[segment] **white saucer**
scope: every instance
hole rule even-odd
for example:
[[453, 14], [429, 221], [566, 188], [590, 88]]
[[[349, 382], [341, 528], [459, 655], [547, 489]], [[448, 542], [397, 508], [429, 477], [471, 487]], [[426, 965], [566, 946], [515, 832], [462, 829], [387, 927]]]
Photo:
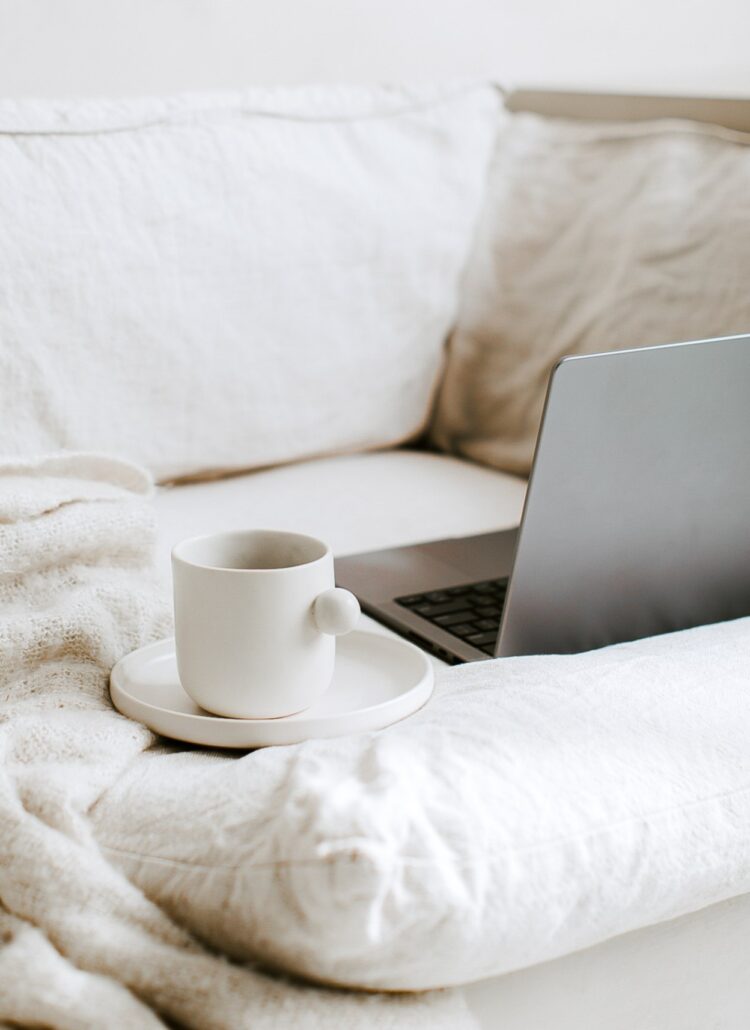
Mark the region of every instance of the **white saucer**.
[[355, 631], [337, 639], [336, 666], [332, 685], [321, 699], [304, 712], [278, 719], [231, 719], [209, 714], [195, 704], [183, 690], [177, 674], [174, 639], [169, 638], [132, 652], [115, 665], [110, 676], [110, 693], [114, 705], [123, 714], [143, 723], [159, 734], [190, 743], [216, 747], [247, 748], [291, 744], [318, 737], [329, 737], [380, 729], [404, 718], [422, 707], [431, 695], [433, 687], [433, 670], [427, 656], [415, 646], [398, 639], [362, 631]]

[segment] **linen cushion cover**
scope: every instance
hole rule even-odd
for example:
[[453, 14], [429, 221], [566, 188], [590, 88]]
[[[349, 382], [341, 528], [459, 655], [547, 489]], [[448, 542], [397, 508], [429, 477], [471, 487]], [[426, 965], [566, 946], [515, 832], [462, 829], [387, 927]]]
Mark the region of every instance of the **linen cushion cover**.
[[312, 978], [373, 988], [414, 989], [466, 982], [545, 961], [643, 925], [671, 918], [750, 890], [750, 810], [747, 679], [750, 656], [750, 620], [744, 619], [575, 655], [501, 659], [441, 671], [431, 703], [408, 720], [377, 733], [234, 756], [160, 749], [139, 757], [99, 801], [92, 815], [94, 834], [105, 853], [150, 897], [202, 938], [240, 958], [259, 956]]
[[529, 474], [549, 373], [561, 356], [750, 332], [750, 137], [717, 127], [688, 122], [584, 123], [519, 114], [510, 116], [498, 136], [476, 242], [465, 281], [458, 324], [450, 342], [449, 357], [432, 428], [432, 439], [441, 447], [512, 472]]
[[213, 470], [257, 467], [322, 453], [388, 445], [418, 434], [427, 418], [441, 363], [444, 340], [455, 316], [458, 283], [473, 232], [499, 109], [499, 95], [490, 84], [436, 87], [326, 87], [248, 90], [240, 93], [115, 101], [0, 102], [0, 382], [4, 453], [20, 456], [58, 448], [107, 450], [145, 463], [159, 480]]

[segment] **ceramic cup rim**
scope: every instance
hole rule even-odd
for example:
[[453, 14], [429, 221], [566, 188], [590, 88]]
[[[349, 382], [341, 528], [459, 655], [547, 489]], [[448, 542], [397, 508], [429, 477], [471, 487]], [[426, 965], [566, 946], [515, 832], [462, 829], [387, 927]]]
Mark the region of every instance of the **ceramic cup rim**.
[[[268, 528], [255, 528], [247, 530], [237, 530], [217, 531], [189, 537], [175, 544], [171, 552], [172, 561], [193, 568], [220, 574], [238, 574], [248, 576], [289, 574], [301, 569], [305, 569], [322, 563], [331, 556], [330, 546], [318, 538], [307, 534], [291, 531]], [[241, 538], [256, 537], [260, 535], [271, 536], [278, 538], [285, 538], [290, 544], [295, 541], [316, 548], [319, 552], [316, 557], [293, 564], [267, 568], [239, 568], [200, 561], [190, 557], [188, 552], [198, 546], [212, 540], [226, 539], [230, 537]]]

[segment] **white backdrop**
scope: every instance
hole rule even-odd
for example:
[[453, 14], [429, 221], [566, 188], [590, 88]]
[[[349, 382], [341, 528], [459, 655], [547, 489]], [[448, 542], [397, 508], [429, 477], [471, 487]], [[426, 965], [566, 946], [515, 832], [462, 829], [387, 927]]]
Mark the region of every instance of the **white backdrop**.
[[662, 92], [750, 96], [750, 0], [449, 0], [0, 0], [0, 96], [154, 92], [272, 82], [394, 80], [471, 75], [491, 76], [512, 84]]

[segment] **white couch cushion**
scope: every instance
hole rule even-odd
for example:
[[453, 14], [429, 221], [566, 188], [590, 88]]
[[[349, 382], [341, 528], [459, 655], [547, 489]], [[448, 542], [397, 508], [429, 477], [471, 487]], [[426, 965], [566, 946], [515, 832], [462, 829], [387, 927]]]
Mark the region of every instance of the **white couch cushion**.
[[259, 751], [242, 757], [165, 749], [152, 751], [130, 767], [100, 800], [91, 815], [98, 843], [141, 889], [200, 937], [240, 958], [257, 956], [322, 980], [375, 988], [410, 989], [464, 982], [540, 962], [644, 925], [676, 916], [750, 889], [750, 710], [747, 700], [750, 659], [750, 618], [576, 655], [502, 659], [444, 670], [428, 705], [411, 718], [378, 733]]
[[158, 536], [157, 563], [164, 578], [169, 579], [170, 550], [178, 540], [194, 535], [225, 529], [268, 527], [304, 532], [326, 540], [337, 555], [511, 527], [520, 523], [526, 483], [521, 479], [448, 456], [405, 449], [313, 460], [211, 482], [162, 488], [157, 492]]
[[587, 124], [516, 114], [506, 122], [498, 138], [478, 238], [467, 275], [458, 325], [450, 344], [449, 357], [432, 432], [438, 446], [522, 475], [529, 472], [550, 369], [562, 355], [629, 348], [750, 331], [750, 137], [715, 127], [686, 122]]
[[237, 94], [157, 100], [0, 103], [0, 409], [3, 413], [3, 451], [17, 455], [62, 448], [110, 450], [144, 463], [161, 479], [218, 468], [250, 468], [322, 453], [387, 445], [418, 434], [426, 421], [441, 364], [444, 339], [454, 319], [458, 284], [474, 227], [499, 111], [497, 92], [489, 84], [437, 88], [333, 87], [252, 90]]

